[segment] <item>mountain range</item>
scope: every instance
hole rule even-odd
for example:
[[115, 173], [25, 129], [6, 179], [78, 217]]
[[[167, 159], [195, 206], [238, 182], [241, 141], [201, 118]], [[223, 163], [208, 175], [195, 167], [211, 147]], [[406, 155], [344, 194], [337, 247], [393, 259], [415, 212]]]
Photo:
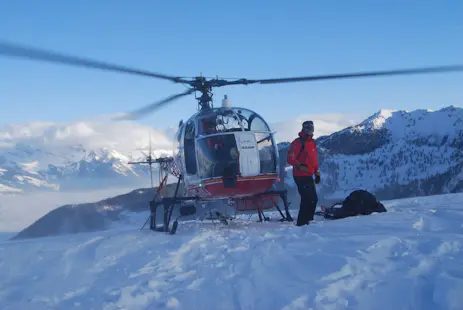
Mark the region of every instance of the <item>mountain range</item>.
[[[67, 124], [47, 123], [30, 123], [18, 125], [6, 125], [0, 132], [0, 194], [30, 192], [36, 190], [46, 190], [59, 191], [106, 188], [110, 186], [122, 186], [127, 185], [143, 187], [149, 185], [149, 170], [147, 166], [129, 164], [128, 161], [135, 161], [146, 160], [150, 135], [152, 138], [152, 153], [155, 157], [171, 154], [171, 143], [166, 132], [153, 129], [149, 127], [130, 122], [110, 122], [79, 122]], [[157, 167], [153, 166], [154, 173]]]
[[[362, 188], [370, 190], [385, 199], [463, 191], [463, 109], [451, 106], [436, 111], [426, 110], [403, 111], [381, 110], [362, 121], [345, 128], [317, 138], [323, 182], [318, 191], [325, 197], [341, 197], [353, 189]], [[172, 133], [173, 129], [162, 131], [134, 123], [75, 122], [70, 124], [38, 123], [6, 126], [0, 133], [0, 193], [18, 193], [35, 190], [63, 191], [102, 188], [119, 185], [138, 187], [149, 187], [148, 167], [131, 165], [127, 161], [144, 160], [148, 149], [148, 132], [153, 138], [153, 156], [171, 155], [171, 142], [167, 132]], [[282, 141], [279, 145], [281, 164], [285, 163], [289, 141]]]
[[355, 189], [366, 189], [375, 193], [381, 199], [392, 199], [446, 193], [459, 192], [463, 190], [463, 108], [449, 106], [436, 111], [426, 110], [403, 111], [381, 110], [358, 124], [344, 129], [327, 136], [319, 137], [317, 143], [320, 149], [320, 163], [324, 181], [321, 190], [325, 195], [344, 197], [349, 192]]

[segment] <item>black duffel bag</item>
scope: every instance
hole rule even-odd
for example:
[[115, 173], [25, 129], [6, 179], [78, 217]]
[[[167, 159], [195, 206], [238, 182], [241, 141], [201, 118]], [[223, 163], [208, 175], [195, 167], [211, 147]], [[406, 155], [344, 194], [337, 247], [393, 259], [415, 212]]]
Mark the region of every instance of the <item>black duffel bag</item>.
[[344, 200], [322, 210], [321, 214], [327, 219], [339, 219], [353, 216], [362, 215], [367, 215], [371, 214], [375, 212], [382, 213], [387, 211], [383, 204], [379, 201], [376, 198], [373, 194], [365, 190], [355, 190], [348, 195]]

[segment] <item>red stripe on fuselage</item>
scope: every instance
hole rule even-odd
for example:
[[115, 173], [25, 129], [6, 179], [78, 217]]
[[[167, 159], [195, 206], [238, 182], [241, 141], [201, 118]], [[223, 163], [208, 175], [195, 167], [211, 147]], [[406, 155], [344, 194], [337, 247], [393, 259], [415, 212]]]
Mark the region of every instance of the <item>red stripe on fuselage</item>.
[[238, 177], [237, 183], [235, 187], [225, 187], [221, 178], [216, 178], [203, 181], [201, 186], [198, 184], [190, 185], [187, 190], [194, 195], [206, 199], [250, 196], [265, 192], [272, 187], [273, 184], [278, 178], [277, 174], [272, 174], [270, 175], [264, 175], [248, 177]]

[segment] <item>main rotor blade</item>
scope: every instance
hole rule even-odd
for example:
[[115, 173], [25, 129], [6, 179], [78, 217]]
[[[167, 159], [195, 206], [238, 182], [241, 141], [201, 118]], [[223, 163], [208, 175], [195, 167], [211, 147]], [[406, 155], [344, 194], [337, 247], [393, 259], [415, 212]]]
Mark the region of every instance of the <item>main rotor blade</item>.
[[130, 74], [164, 79], [179, 83], [188, 83], [189, 81], [176, 77], [126, 67], [93, 60], [61, 54], [54, 52], [8, 43], [4, 42], [0, 42], [0, 55], [22, 58], [39, 61], [83, 67]]
[[362, 72], [356, 73], [335, 74], [327, 75], [321, 75], [301, 77], [281, 78], [270, 79], [250, 80], [244, 79], [235, 81], [225, 82], [226, 85], [247, 84], [265, 84], [286, 83], [293, 82], [314, 81], [335, 79], [352, 78], [368, 77], [401, 75], [418, 74], [441, 73], [448, 72], [454, 72], [463, 71], [463, 65], [451, 65], [449, 66], [444, 66], [420, 68], [403, 69], [383, 71]]
[[114, 120], [132, 120], [137, 119], [145, 115], [153, 112], [163, 107], [169, 103], [182, 97], [185, 96], [189, 95], [195, 91], [194, 89], [188, 89], [188, 90], [182, 93], [170, 96], [158, 102], [154, 103], [122, 116], [114, 118]]

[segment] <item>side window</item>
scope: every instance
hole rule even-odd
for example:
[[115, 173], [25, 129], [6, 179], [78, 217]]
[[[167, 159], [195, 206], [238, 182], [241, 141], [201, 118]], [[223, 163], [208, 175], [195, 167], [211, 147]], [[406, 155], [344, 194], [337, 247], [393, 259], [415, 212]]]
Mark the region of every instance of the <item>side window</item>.
[[185, 160], [186, 170], [187, 174], [192, 175], [196, 174], [197, 172], [196, 156], [195, 149], [195, 125], [193, 121], [189, 121], [186, 125], [185, 129], [184, 140], [184, 148]]
[[267, 133], [261, 133], [257, 132], [253, 134], [255, 135], [258, 146], [260, 162], [260, 173], [266, 174], [267, 173], [277, 173], [277, 158], [275, 148], [272, 140], [272, 136]]
[[174, 138], [173, 149], [173, 153], [174, 157], [178, 156], [179, 154], [183, 155], [181, 151], [181, 150], [183, 147], [183, 132], [184, 126], [180, 126]]

